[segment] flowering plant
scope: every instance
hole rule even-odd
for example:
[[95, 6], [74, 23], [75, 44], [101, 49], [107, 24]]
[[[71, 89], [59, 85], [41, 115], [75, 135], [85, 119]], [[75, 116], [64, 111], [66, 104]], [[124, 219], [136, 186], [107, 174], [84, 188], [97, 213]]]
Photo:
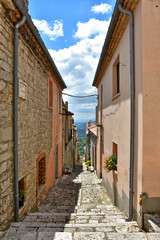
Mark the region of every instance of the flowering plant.
[[117, 160], [117, 155], [115, 154], [111, 154], [113, 155], [106, 156], [104, 159], [104, 166], [102, 166], [106, 169], [107, 169], [108, 172], [112, 170], [116, 170]]

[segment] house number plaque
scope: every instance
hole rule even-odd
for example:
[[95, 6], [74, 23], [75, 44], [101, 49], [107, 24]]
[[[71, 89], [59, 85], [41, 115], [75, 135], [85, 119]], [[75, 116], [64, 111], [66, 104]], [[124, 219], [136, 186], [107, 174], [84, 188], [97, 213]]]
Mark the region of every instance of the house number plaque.
[[27, 84], [25, 83], [21, 80], [19, 80], [19, 97], [24, 98], [22, 99], [27, 99]]

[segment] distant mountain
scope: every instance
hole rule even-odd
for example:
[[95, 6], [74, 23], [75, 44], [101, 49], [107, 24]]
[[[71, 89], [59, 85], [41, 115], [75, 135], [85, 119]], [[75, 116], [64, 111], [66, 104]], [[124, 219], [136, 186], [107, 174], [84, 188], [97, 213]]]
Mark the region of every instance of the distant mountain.
[[75, 122], [75, 124], [77, 127], [77, 131], [79, 134], [79, 140], [78, 138], [79, 144], [79, 148], [80, 154], [82, 157], [85, 153], [84, 147], [86, 146], [86, 126], [87, 120], [86, 122], [82, 122], [78, 121], [80, 122]]
[[86, 123], [91, 121], [92, 122], [96, 121], [94, 120], [96, 119], [78, 119], [80, 120], [75, 120], [75, 123]]
[[79, 137], [86, 137], [86, 122], [75, 122], [75, 124], [77, 127], [77, 132], [79, 133]]

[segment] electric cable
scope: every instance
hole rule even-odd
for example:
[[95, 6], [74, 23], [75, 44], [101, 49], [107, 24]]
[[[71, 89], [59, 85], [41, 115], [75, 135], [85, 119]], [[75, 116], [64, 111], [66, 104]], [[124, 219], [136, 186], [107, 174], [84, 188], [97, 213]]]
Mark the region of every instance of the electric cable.
[[98, 96], [97, 94], [88, 95], [82, 96], [78, 96], [65, 93], [62, 92], [62, 94], [70, 97], [79, 98], [86, 98], [95, 96], [99, 97]]

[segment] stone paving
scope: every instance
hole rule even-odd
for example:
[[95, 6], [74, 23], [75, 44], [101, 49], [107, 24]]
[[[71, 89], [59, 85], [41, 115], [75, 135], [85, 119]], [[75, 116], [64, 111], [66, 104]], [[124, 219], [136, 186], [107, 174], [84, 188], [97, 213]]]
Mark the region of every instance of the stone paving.
[[156, 240], [160, 239], [160, 233], [146, 233], [141, 231], [135, 221], [130, 222], [126, 222], [123, 213], [118, 210], [111, 202], [106, 192], [97, 176], [93, 173], [86, 171], [84, 165], [83, 172], [79, 165], [71, 176], [65, 175], [61, 178], [56, 186], [52, 188], [45, 200], [38, 208], [38, 212], [30, 213], [27, 215], [23, 221], [16, 223], [12, 223], [3, 240], [78, 240], [99, 240], [103, 239], [114, 240], [121, 240], [125, 239], [134, 240]]

